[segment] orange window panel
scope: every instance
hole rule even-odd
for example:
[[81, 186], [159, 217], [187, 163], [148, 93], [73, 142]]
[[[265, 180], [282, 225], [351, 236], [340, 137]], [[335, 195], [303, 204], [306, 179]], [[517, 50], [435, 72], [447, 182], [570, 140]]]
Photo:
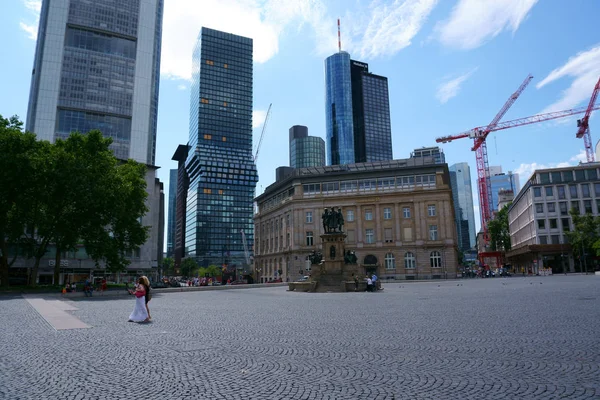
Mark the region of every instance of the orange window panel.
[[210, 103], [209, 102], [208, 99], [202, 98], [201, 99], [201, 103], [206, 104]]
[[213, 139], [212, 138], [212, 135], [208, 134], [204, 134], [204, 139], [209, 140]]
[[223, 102], [223, 106], [226, 107], [227, 107], [228, 103], [227, 102]]
[[211, 60], [206, 60], [206, 64], [210, 65], [214, 65], [214, 62]]
[[223, 195], [224, 192], [221, 188], [219, 191], [219, 195]]
[[204, 188], [203, 192], [205, 193], [203, 194], [211, 194], [212, 192], [213, 191], [209, 188]]
[[226, 136], [222, 136], [222, 141], [224, 142], [228, 141], [227, 140]]
[[228, 68], [228, 64], [225, 63], [224, 66], [224, 68], [228, 69], [226, 68]]

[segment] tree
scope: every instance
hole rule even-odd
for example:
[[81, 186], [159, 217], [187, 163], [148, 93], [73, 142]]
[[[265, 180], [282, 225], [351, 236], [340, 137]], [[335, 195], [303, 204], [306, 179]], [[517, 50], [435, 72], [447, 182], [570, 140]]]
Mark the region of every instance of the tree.
[[182, 276], [188, 277], [193, 276], [196, 271], [198, 267], [198, 265], [194, 259], [192, 258], [186, 258], [181, 262], [180, 269]]
[[174, 275], [175, 271], [174, 265], [174, 259], [170, 257], [165, 257], [162, 261], [161, 265], [162, 269], [162, 275], [165, 276], [170, 276]]
[[600, 225], [600, 221], [591, 214], [580, 215], [577, 209], [571, 209], [570, 213], [573, 223], [573, 230], [565, 232], [571, 246], [573, 252], [584, 264], [587, 257], [593, 249], [596, 249], [600, 246], [595, 243], [598, 243], [600, 239], [598, 232]]
[[[8, 119], [4, 118], [0, 114], [0, 285], [8, 286], [9, 267], [14, 263], [19, 252], [24, 227], [27, 208], [27, 199], [30, 193], [34, 168], [32, 164], [32, 160], [39, 147], [34, 134], [24, 133], [22, 129], [23, 124], [16, 115]], [[11, 246], [14, 250], [13, 254], [9, 254]]]
[[222, 268], [215, 265], [211, 265], [207, 267], [206, 272], [212, 277], [218, 277], [222, 276]]
[[504, 207], [496, 214], [495, 218], [488, 223], [488, 230], [490, 234], [490, 243], [492, 251], [507, 251], [511, 249], [510, 234], [508, 220], [508, 210], [511, 203]]

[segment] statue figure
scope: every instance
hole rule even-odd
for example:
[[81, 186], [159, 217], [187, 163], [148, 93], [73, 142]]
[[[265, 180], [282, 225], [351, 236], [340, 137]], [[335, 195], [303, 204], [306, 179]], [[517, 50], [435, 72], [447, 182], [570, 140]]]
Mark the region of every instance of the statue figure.
[[321, 253], [314, 250], [313, 250], [309, 256], [308, 257], [309, 261], [310, 260], [312, 265], [315, 265], [321, 263], [322, 259], [322, 255]]
[[322, 216], [323, 225], [324, 233], [329, 233], [330, 229], [330, 217], [331, 213], [329, 209], [327, 208], [325, 208], [323, 213]]
[[344, 259], [345, 264], [356, 264], [357, 260], [357, 258], [354, 252], [354, 251], [347, 250]]
[[332, 260], [335, 259], [336, 253], [336, 249], [334, 245], [330, 246], [330, 257]]
[[343, 214], [341, 208], [338, 208], [337, 215], [337, 227], [339, 231], [339, 232], [343, 232], [344, 219]]

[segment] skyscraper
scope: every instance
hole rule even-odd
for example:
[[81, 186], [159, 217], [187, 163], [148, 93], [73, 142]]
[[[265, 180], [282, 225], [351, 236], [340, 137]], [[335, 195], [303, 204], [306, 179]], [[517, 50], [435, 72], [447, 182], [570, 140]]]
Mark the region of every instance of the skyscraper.
[[308, 136], [308, 128], [304, 126], [296, 125], [289, 128], [289, 135], [290, 167], [295, 168], [300, 168], [321, 166], [325, 166], [325, 142], [321, 137]]
[[176, 222], [176, 207], [177, 187], [177, 183], [178, 169], [171, 169], [169, 177], [169, 194], [168, 205], [167, 240], [167, 257], [173, 257], [174, 253], [175, 240]]
[[492, 211], [498, 211], [499, 193], [502, 190], [512, 190], [515, 196], [517, 195], [520, 189], [519, 175], [510, 171], [506, 174], [502, 172], [502, 166], [490, 166], [490, 181], [492, 200]]
[[330, 165], [389, 160], [393, 159], [391, 137], [391, 130], [387, 78], [369, 73], [368, 64], [350, 59], [350, 55], [344, 51], [340, 51], [325, 59], [326, 123], [327, 149], [327, 164]]
[[458, 236], [458, 240], [459, 248], [464, 251], [475, 246], [476, 235], [475, 232], [475, 218], [473, 202], [473, 194], [471, 182], [470, 168], [467, 162], [457, 163], [449, 167], [453, 199], [455, 207], [455, 217]]
[[253, 197], [258, 177], [252, 154], [252, 113], [253, 43], [251, 39], [202, 27], [193, 54], [191, 96], [190, 100], [189, 151], [185, 165], [189, 181], [186, 211], [185, 256], [194, 258], [202, 265], [224, 265], [241, 267], [246, 263], [242, 231], [248, 248], [251, 252], [254, 240], [253, 217]]
[[445, 159], [445, 155], [438, 145], [433, 147], [425, 147], [414, 149], [411, 154], [411, 158], [421, 158], [432, 157], [435, 164], [441, 164], [446, 163]]
[[73, 130], [85, 133], [93, 129], [100, 129], [104, 135], [113, 139], [112, 149], [119, 159], [132, 159], [148, 165], [154, 165], [155, 158], [163, 7], [163, 0], [133, 0], [122, 2], [111, 0], [96, 0], [92, 3], [86, 0], [44, 0], [42, 5], [27, 117], [27, 130], [35, 132], [40, 139], [52, 141], [58, 138], [66, 138]]

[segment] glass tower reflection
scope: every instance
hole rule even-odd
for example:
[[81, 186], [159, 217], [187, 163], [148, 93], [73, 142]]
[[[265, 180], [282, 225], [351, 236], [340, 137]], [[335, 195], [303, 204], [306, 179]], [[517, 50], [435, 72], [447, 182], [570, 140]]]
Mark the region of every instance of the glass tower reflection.
[[342, 51], [329, 57], [325, 61], [326, 111], [327, 165], [347, 164], [351, 164], [355, 162], [354, 148], [354, 133], [352, 99], [352, 89], [350, 63], [350, 55], [346, 52]]

